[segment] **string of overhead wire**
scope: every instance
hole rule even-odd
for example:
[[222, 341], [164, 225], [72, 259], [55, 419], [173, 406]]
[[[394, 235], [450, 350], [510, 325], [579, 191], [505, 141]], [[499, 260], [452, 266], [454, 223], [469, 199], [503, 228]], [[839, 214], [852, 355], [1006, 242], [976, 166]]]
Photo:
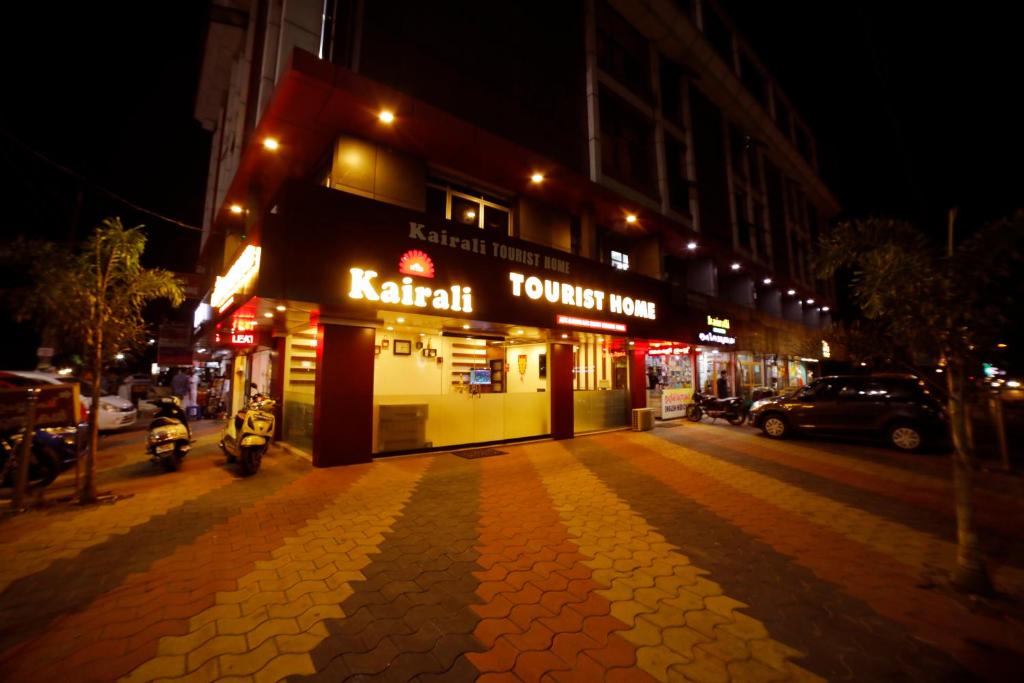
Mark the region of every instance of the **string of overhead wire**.
[[107, 188], [88, 178], [73, 169], [51, 159], [15, 136], [0, 126], [0, 132], [5, 137], [23, 150], [51, 167], [56, 169], [101, 193], [127, 206], [134, 210], [154, 217], [164, 222], [181, 228], [199, 232], [204, 232], [203, 228], [169, 217], [140, 205]]

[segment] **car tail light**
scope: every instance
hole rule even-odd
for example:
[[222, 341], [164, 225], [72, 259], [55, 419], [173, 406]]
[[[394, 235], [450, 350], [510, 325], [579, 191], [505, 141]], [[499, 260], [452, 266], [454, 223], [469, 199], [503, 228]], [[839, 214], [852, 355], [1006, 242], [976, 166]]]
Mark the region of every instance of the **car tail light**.
[[80, 402], [79, 404], [79, 408], [80, 422], [84, 422], [88, 421], [89, 417], [89, 411], [85, 404]]

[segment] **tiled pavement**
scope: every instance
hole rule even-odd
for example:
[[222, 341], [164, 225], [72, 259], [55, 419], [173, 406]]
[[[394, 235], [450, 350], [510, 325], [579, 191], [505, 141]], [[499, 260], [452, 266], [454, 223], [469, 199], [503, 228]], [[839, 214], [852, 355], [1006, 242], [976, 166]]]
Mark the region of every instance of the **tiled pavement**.
[[[941, 578], [953, 566], [955, 541], [946, 459], [930, 456], [910, 457], [862, 446], [791, 441], [777, 444], [741, 427], [684, 424], [641, 434], [622, 432], [505, 447], [507, 455], [467, 461], [448, 454], [387, 459], [368, 465], [319, 471], [277, 449], [256, 477], [241, 480], [215, 449], [212, 426], [207, 426], [181, 472], [165, 475], [132, 452], [132, 436], [119, 437], [100, 459], [103, 486], [134, 497], [87, 509], [56, 507], [0, 522], [0, 679], [13, 681], [202, 680], [577, 681], [623, 681], [946, 680], [1017, 678], [1024, 663], [1024, 628], [1013, 602], [976, 603], [949, 593]], [[978, 496], [978, 513], [996, 581], [1006, 593], [1024, 599], [1024, 502], [1005, 481]]]

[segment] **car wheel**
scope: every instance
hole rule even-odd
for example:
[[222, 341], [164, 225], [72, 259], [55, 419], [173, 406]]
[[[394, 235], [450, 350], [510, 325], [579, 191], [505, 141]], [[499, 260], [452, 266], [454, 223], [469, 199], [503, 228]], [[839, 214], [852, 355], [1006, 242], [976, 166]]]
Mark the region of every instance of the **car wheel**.
[[898, 450], [906, 452], [917, 452], [922, 448], [924, 441], [922, 433], [918, 427], [909, 423], [898, 423], [890, 427], [888, 431], [888, 439], [890, 444]]
[[785, 437], [788, 431], [788, 426], [785, 420], [782, 416], [775, 414], [769, 414], [762, 419], [761, 428], [764, 433], [771, 438], [778, 439]]

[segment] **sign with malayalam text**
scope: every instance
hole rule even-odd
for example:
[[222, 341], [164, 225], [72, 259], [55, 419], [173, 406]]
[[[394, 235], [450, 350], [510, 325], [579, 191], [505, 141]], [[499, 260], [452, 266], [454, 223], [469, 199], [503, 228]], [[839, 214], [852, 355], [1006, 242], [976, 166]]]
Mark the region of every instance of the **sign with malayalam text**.
[[684, 388], [662, 389], [661, 402], [661, 415], [662, 419], [666, 419], [679, 418], [685, 416], [686, 406], [689, 401], [692, 394], [692, 389]]

